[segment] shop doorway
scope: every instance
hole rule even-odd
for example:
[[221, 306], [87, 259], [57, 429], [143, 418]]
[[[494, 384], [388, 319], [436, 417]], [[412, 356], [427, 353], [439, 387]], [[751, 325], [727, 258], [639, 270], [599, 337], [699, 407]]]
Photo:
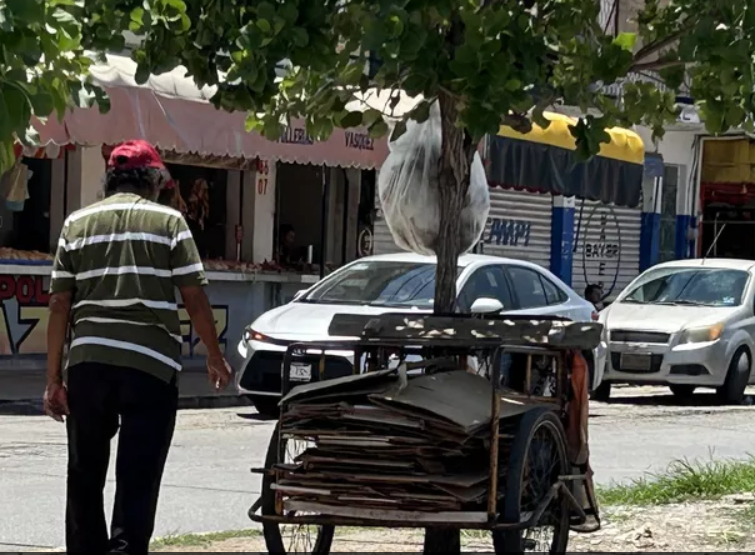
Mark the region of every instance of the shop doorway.
[[376, 172], [373, 170], [362, 170], [361, 175], [361, 186], [358, 211], [358, 227], [355, 258], [360, 258], [372, 255], [374, 247], [374, 228], [376, 213]]
[[[735, 258], [755, 260], [755, 183], [749, 187], [745, 186], [740, 188], [740, 192], [726, 194], [720, 187], [712, 186], [706, 186], [706, 196], [703, 209], [702, 242], [702, 256], [721, 258]], [[748, 188], [748, 192], [743, 191]]]
[[733, 139], [707, 140], [703, 143], [703, 154], [701, 164], [701, 191], [700, 195], [702, 218], [699, 255], [703, 257], [732, 258], [755, 260], [755, 142], [745, 137], [738, 137]]

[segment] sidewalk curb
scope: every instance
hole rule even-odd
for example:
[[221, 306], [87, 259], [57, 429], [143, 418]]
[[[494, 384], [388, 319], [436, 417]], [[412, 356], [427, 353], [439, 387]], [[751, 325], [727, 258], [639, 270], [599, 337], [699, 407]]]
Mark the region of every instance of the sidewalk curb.
[[[252, 403], [244, 396], [238, 395], [198, 395], [194, 396], [184, 396], [179, 398], [178, 405], [178, 410], [185, 410], [218, 409], [238, 407], [251, 407]], [[0, 416], [35, 416], [44, 415], [43, 403], [41, 398], [34, 398], [32, 399], [23, 399], [8, 401], [0, 399]]]

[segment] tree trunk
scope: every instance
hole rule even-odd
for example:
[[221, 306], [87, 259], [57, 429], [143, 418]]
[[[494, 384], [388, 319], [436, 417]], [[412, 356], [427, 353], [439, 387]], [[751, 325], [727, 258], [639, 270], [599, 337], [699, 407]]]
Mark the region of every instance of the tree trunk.
[[457, 292], [456, 287], [458, 257], [461, 253], [460, 237], [461, 223], [460, 215], [465, 203], [470, 180], [470, 169], [475, 147], [463, 129], [456, 127], [458, 112], [455, 99], [441, 93], [439, 100], [442, 123], [442, 146], [439, 164], [439, 205], [440, 211], [439, 234], [434, 248], [437, 258], [434, 306], [434, 314], [450, 314], [454, 312]]
[[[455, 124], [458, 114], [454, 99], [442, 94], [439, 98], [442, 122], [442, 148], [439, 163], [439, 202], [440, 211], [439, 234], [434, 249], [437, 256], [434, 307], [434, 314], [452, 314], [455, 310], [457, 290], [456, 286], [458, 258], [461, 253], [460, 233], [461, 227], [461, 212], [464, 206], [470, 181], [470, 169], [476, 147], [464, 130], [457, 128]], [[459, 529], [435, 528], [426, 528], [425, 533], [424, 553], [437, 553], [456, 554], [460, 553], [460, 533]]]

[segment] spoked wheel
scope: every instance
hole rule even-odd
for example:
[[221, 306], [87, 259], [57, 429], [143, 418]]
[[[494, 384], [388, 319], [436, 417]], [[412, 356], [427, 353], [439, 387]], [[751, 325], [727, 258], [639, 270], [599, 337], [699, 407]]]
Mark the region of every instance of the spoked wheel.
[[[569, 473], [569, 468], [564, 429], [556, 414], [547, 408], [530, 410], [523, 416], [515, 436], [506, 475], [502, 515], [504, 522], [514, 522], [529, 518], [560, 477]], [[517, 553], [532, 552], [565, 553], [568, 545], [570, 520], [570, 506], [566, 496], [559, 494], [552, 501], [534, 527], [520, 531], [497, 531], [492, 534], [496, 553]]]
[[[267, 548], [270, 554], [286, 554], [298, 553], [329, 554], [334, 536], [334, 526], [294, 525], [263, 522], [263, 530]], [[266, 457], [265, 468], [270, 470], [277, 462], [291, 463], [311, 445], [304, 441], [281, 438], [279, 432], [280, 424], [278, 424], [272, 436]], [[275, 481], [275, 475], [264, 474], [262, 485], [262, 500], [261, 509], [262, 515], [276, 515], [275, 502], [275, 491], [270, 487]], [[286, 514], [292, 515], [297, 513], [283, 511]]]

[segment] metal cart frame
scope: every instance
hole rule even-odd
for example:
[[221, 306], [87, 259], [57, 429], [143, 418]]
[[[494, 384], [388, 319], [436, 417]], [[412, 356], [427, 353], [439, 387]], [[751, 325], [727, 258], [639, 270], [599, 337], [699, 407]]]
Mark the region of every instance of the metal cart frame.
[[[532, 403], [525, 412], [546, 408], [556, 414], [563, 421], [569, 393], [569, 376], [566, 367], [566, 352], [594, 348], [602, 335], [602, 325], [595, 323], [576, 323], [554, 318], [543, 318], [536, 321], [525, 317], [484, 319], [454, 316], [451, 320], [483, 333], [475, 337], [457, 337], [453, 334], [404, 337], [389, 331], [396, 319], [421, 319], [428, 329], [447, 329], [449, 318], [402, 313], [373, 317], [359, 317], [364, 325], [361, 338], [297, 343], [290, 345], [285, 353], [282, 372], [282, 414], [286, 409], [285, 396], [292, 390], [291, 365], [299, 356], [319, 354], [319, 364], [316, 372], [312, 372], [311, 381], [320, 381], [324, 376], [327, 352], [349, 351], [354, 353], [354, 373], [358, 373], [363, 355], [374, 355], [365, 357], [365, 372], [370, 372], [377, 356], [395, 351], [423, 354], [441, 351], [447, 356], [465, 357], [480, 351], [494, 352], [489, 377], [493, 384], [491, 396], [490, 449], [489, 471], [490, 477], [486, 518], [473, 521], [460, 517], [476, 513], [459, 513], [459, 518], [454, 519], [451, 513], [444, 513], [442, 519], [414, 521], [322, 515], [283, 515], [282, 493], [276, 491], [276, 514], [259, 514], [265, 491], [249, 510], [249, 518], [255, 522], [296, 525], [422, 528], [436, 527], [498, 531], [519, 531], [536, 526], [556, 496], [563, 495], [580, 521], [587, 516], [569, 486], [586, 479], [586, 474], [562, 474], [527, 518], [514, 522], [504, 521], [497, 509], [499, 501], [499, 450], [501, 405], [506, 400], [525, 400]], [[554, 397], [538, 397], [531, 395], [532, 366], [533, 356], [546, 354], [556, 359], [556, 390]], [[526, 355], [525, 392], [520, 395], [500, 392], [501, 358], [504, 353]], [[277, 471], [274, 467], [252, 470], [263, 475], [275, 476]], [[352, 321], [356, 317], [341, 315]], [[426, 360], [414, 366], [426, 365]], [[279, 426], [275, 433], [281, 434]], [[565, 432], [562, 439], [566, 443]]]

